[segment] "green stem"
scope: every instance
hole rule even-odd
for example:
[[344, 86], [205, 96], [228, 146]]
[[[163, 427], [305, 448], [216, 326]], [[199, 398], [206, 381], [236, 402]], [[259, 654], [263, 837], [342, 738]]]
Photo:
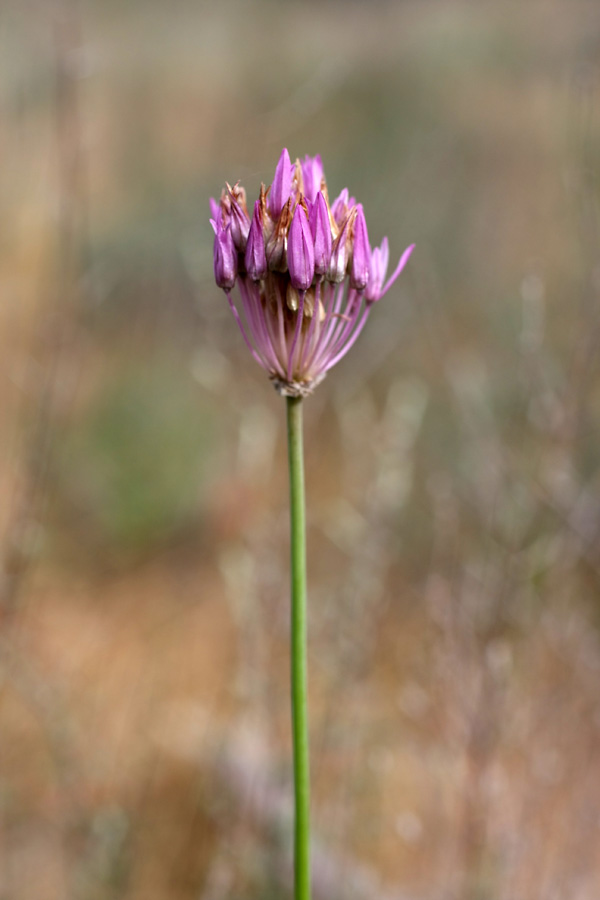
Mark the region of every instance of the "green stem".
[[291, 553], [291, 681], [295, 804], [294, 878], [295, 890], [295, 900], [310, 900], [310, 795], [307, 696], [307, 664], [306, 641], [307, 627], [306, 604], [306, 534], [302, 420], [302, 399], [287, 397], [288, 456], [290, 487]]

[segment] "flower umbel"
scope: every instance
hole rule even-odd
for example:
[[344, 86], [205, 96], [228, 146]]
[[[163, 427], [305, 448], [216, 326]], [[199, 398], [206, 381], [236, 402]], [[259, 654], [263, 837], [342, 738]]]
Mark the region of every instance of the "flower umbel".
[[[363, 209], [345, 188], [330, 207], [320, 155], [291, 163], [287, 149], [282, 150], [271, 188], [262, 187], [251, 218], [248, 213], [244, 188], [226, 185], [219, 202], [211, 199], [212, 223], [215, 234], [214, 268], [216, 284], [224, 289], [245, 341], [257, 362], [266, 370], [280, 394], [293, 397], [308, 395], [353, 345], [365, 325], [372, 306], [387, 292], [406, 264], [414, 246], [406, 249], [391, 277], [385, 282], [389, 254], [387, 238], [371, 251]], [[237, 282], [240, 301], [237, 307], [230, 293]]]

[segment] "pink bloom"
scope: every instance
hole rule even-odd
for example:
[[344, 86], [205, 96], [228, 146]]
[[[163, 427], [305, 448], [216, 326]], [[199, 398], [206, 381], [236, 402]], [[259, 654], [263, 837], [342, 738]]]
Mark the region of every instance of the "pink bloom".
[[287, 260], [290, 279], [292, 286], [297, 290], [307, 291], [312, 284], [315, 272], [314, 241], [310, 229], [307, 216], [301, 204], [297, 204], [289, 231]]
[[249, 233], [245, 254], [245, 264], [246, 272], [253, 281], [259, 281], [263, 279], [267, 276], [267, 262], [265, 252], [264, 234], [263, 229], [260, 205], [260, 201], [256, 200], [255, 205], [253, 218]]
[[328, 207], [323, 194], [319, 191], [311, 209], [310, 220], [311, 231], [314, 243], [315, 275], [324, 276], [328, 271], [333, 241]]
[[[250, 221], [243, 188], [236, 185], [223, 191], [219, 205], [211, 199], [212, 223], [215, 231], [214, 268], [217, 285], [223, 288], [245, 341], [257, 362], [266, 370], [281, 395], [307, 396], [352, 346], [365, 325], [372, 306], [387, 292], [406, 264], [414, 245], [406, 249], [391, 277], [385, 282], [389, 255], [387, 239], [371, 251], [363, 209], [345, 188], [330, 209], [320, 156], [291, 163], [287, 149], [282, 151], [272, 185], [267, 191], [263, 184]], [[231, 291], [237, 283], [240, 301], [235, 304]]]
[[321, 187], [324, 175], [320, 154], [313, 158], [307, 155], [301, 164], [304, 186], [304, 195], [312, 204], [315, 200], [319, 191], [321, 191]]
[[237, 256], [232, 237], [230, 224], [223, 225], [220, 216], [216, 221], [210, 220], [215, 231], [214, 252], [213, 256], [215, 280], [218, 286], [226, 290], [231, 289], [235, 284], [237, 272]]
[[269, 199], [269, 213], [274, 220], [278, 218], [290, 195], [292, 184], [293, 167], [291, 163], [288, 151], [284, 149], [280, 157], [275, 173], [274, 179], [271, 187]]
[[358, 204], [356, 208], [357, 212], [354, 229], [354, 241], [351, 266], [350, 271], [350, 286], [359, 291], [364, 291], [369, 281], [370, 272], [371, 252], [368, 237], [367, 228], [362, 205]]
[[247, 214], [245, 193], [244, 188], [239, 188], [237, 184], [232, 188], [227, 184], [227, 190], [230, 202], [230, 218], [232, 238], [237, 251], [243, 253], [245, 250], [250, 227], [250, 220]]

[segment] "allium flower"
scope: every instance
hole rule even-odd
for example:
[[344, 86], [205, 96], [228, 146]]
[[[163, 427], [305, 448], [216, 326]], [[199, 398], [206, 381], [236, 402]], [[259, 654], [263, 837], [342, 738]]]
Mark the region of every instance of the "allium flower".
[[[250, 218], [244, 188], [227, 184], [218, 203], [211, 198], [212, 225], [215, 232], [214, 271], [217, 285], [223, 288], [245, 341], [257, 362], [266, 370], [280, 394], [294, 397], [308, 395], [327, 373], [351, 348], [365, 325], [372, 306], [388, 291], [406, 264], [414, 245], [405, 250], [392, 276], [386, 281], [389, 252], [387, 238], [371, 251], [363, 207], [344, 189], [330, 207], [320, 155], [291, 163], [287, 149], [282, 150], [271, 188], [262, 187]], [[237, 307], [231, 292], [237, 281], [240, 300]]]

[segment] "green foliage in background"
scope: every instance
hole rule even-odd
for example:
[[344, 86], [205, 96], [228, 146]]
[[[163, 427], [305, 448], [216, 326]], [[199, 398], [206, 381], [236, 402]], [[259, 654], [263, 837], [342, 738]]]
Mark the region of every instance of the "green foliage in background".
[[142, 555], [168, 540], [197, 518], [201, 505], [208, 460], [214, 446], [215, 430], [214, 419], [186, 371], [158, 363], [136, 367], [126, 367], [105, 384], [66, 436], [60, 451], [60, 473], [61, 507], [69, 513], [70, 527], [75, 526], [79, 537], [101, 543], [118, 556]]

